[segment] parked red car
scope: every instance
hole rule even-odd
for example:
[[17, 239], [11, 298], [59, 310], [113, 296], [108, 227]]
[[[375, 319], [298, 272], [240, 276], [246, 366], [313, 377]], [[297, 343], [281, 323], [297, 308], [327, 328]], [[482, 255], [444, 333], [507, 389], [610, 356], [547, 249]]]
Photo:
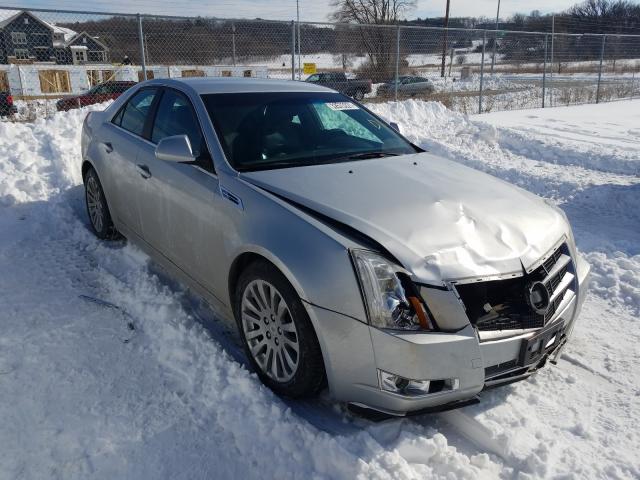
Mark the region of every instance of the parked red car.
[[136, 82], [130, 81], [108, 81], [93, 87], [86, 92], [79, 95], [67, 96], [59, 100], [56, 104], [58, 111], [66, 111], [84, 106], [100, 103], [116, 98], [128, 89], [136, 84]]
[[8, 116], [13, 114], [17, 112], [17, 108], [14, 104], [13, 98], [11, 94], [7, 92], [0, 92], [0, 116]]

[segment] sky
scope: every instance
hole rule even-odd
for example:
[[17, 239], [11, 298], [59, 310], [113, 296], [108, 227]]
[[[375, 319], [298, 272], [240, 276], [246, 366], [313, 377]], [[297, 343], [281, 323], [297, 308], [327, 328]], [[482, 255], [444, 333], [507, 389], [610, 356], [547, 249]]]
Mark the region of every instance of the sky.
[[[130, 13], [146, 13], [193, 16], [214, 16], [224, 18], [241, 18], [294, 19], [296, 14], [296, 0], [210, 0], [206, 2], [195, 0], [174, 0], [170, 1], [150, 0], [92, 0], [91, 2], [75, 0], [0, 0], [0, 5], [21, 8], [43, 8], [73, 10], [85, 10]], [[501, 0], [501, 18], [506, 18], [515, 13], [527, 13], [535, 9], [545, 13], [565, 10], [579, 0], [538, 0], [534, 2], [522, 0]], [[451, 17], [478, 16], [495, 17], [497, 4], [497, 0], [451, 0]], [[303, 21], [328, 21], [328, 13], [332, 11], [331, 0], [300, 0], [300, 16]], [[446, 0], [418, 0], [416, 9], [407, 16], [407, 18], [444, 16]]]

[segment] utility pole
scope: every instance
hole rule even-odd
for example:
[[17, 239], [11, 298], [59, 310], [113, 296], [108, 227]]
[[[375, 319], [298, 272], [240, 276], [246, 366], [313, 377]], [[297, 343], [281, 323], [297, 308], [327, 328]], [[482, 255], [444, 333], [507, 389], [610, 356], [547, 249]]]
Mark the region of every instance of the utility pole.
[[496, 55], [497, 42], [497, 38], [499, 26], [500, 0], [498, 0], [496, 19], [496, 26], [495, 31], [493, 49], [492, 55], [491, 74], [495, 73], [494, 72], [495, 59]]
[[448, 32], [449, 20], [450, 4], [450, 0], [447, 0], [446, 5], [446, 10], [444, 22], [444, 26], [445, 30], [444, 29], [443, 44], [442, 57], [441, 68], [441, 77], [444, 78], [445, 74], [445, 69], [447, 48]]

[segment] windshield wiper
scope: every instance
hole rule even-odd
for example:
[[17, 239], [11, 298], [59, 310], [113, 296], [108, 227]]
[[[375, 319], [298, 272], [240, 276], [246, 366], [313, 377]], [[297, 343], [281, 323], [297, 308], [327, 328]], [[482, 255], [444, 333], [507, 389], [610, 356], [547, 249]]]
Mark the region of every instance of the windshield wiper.
[[339, 157], [332, 157], [322, 160], [310, 159], [305, 161], [295, 160], [288, 160], [251, 164], [242, 164], [235, 167], [239, 172], [246, 172], [286, 168], [310, 166], [346, 162], [354, 160], [361, 160], [388, 157], [391, 156], [397, 156], [400, 154], [388, 152], [378, 152], [367, 152]]
[[387, 157], [392, 156], [398, 156], [398, 153], [384, 152], [363, 152], [365, 153], [356, 154], [348, 156], [342, 158], [349, 160], [359, 160], [379, 158]]

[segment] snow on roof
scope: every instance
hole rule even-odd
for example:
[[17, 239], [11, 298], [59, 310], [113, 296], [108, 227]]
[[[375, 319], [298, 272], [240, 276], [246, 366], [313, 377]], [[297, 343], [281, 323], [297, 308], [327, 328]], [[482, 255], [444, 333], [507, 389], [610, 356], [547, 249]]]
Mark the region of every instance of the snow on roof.
[[59, 26], [43, 20], [32, 12], [25, 10], [8, 10], [0, 9], [0, 28], [4, 27], [12, 21], [18, 16], [23, 13], [26, 13], [48, 27], [55, 33], [62, 35], [62, 41], [54, 39], [53, 46], [63, 46], [77, 34], [76, 32], [68, 28]]
[[15, 17], [19, 14], [22, 13], [22, 10], [6, 10], [2, 9], [4, 10], [0, 10], [0, 28], [3, 27], [11, 21]]
[[75, 31], [68, 28], [59, 26], [54, 24], [50, 24], [53, 30], [54, 34], [62, 34], [62, 41], [54, 39], [53, 42], [54, 46], [63, 46], [78, 34]]

